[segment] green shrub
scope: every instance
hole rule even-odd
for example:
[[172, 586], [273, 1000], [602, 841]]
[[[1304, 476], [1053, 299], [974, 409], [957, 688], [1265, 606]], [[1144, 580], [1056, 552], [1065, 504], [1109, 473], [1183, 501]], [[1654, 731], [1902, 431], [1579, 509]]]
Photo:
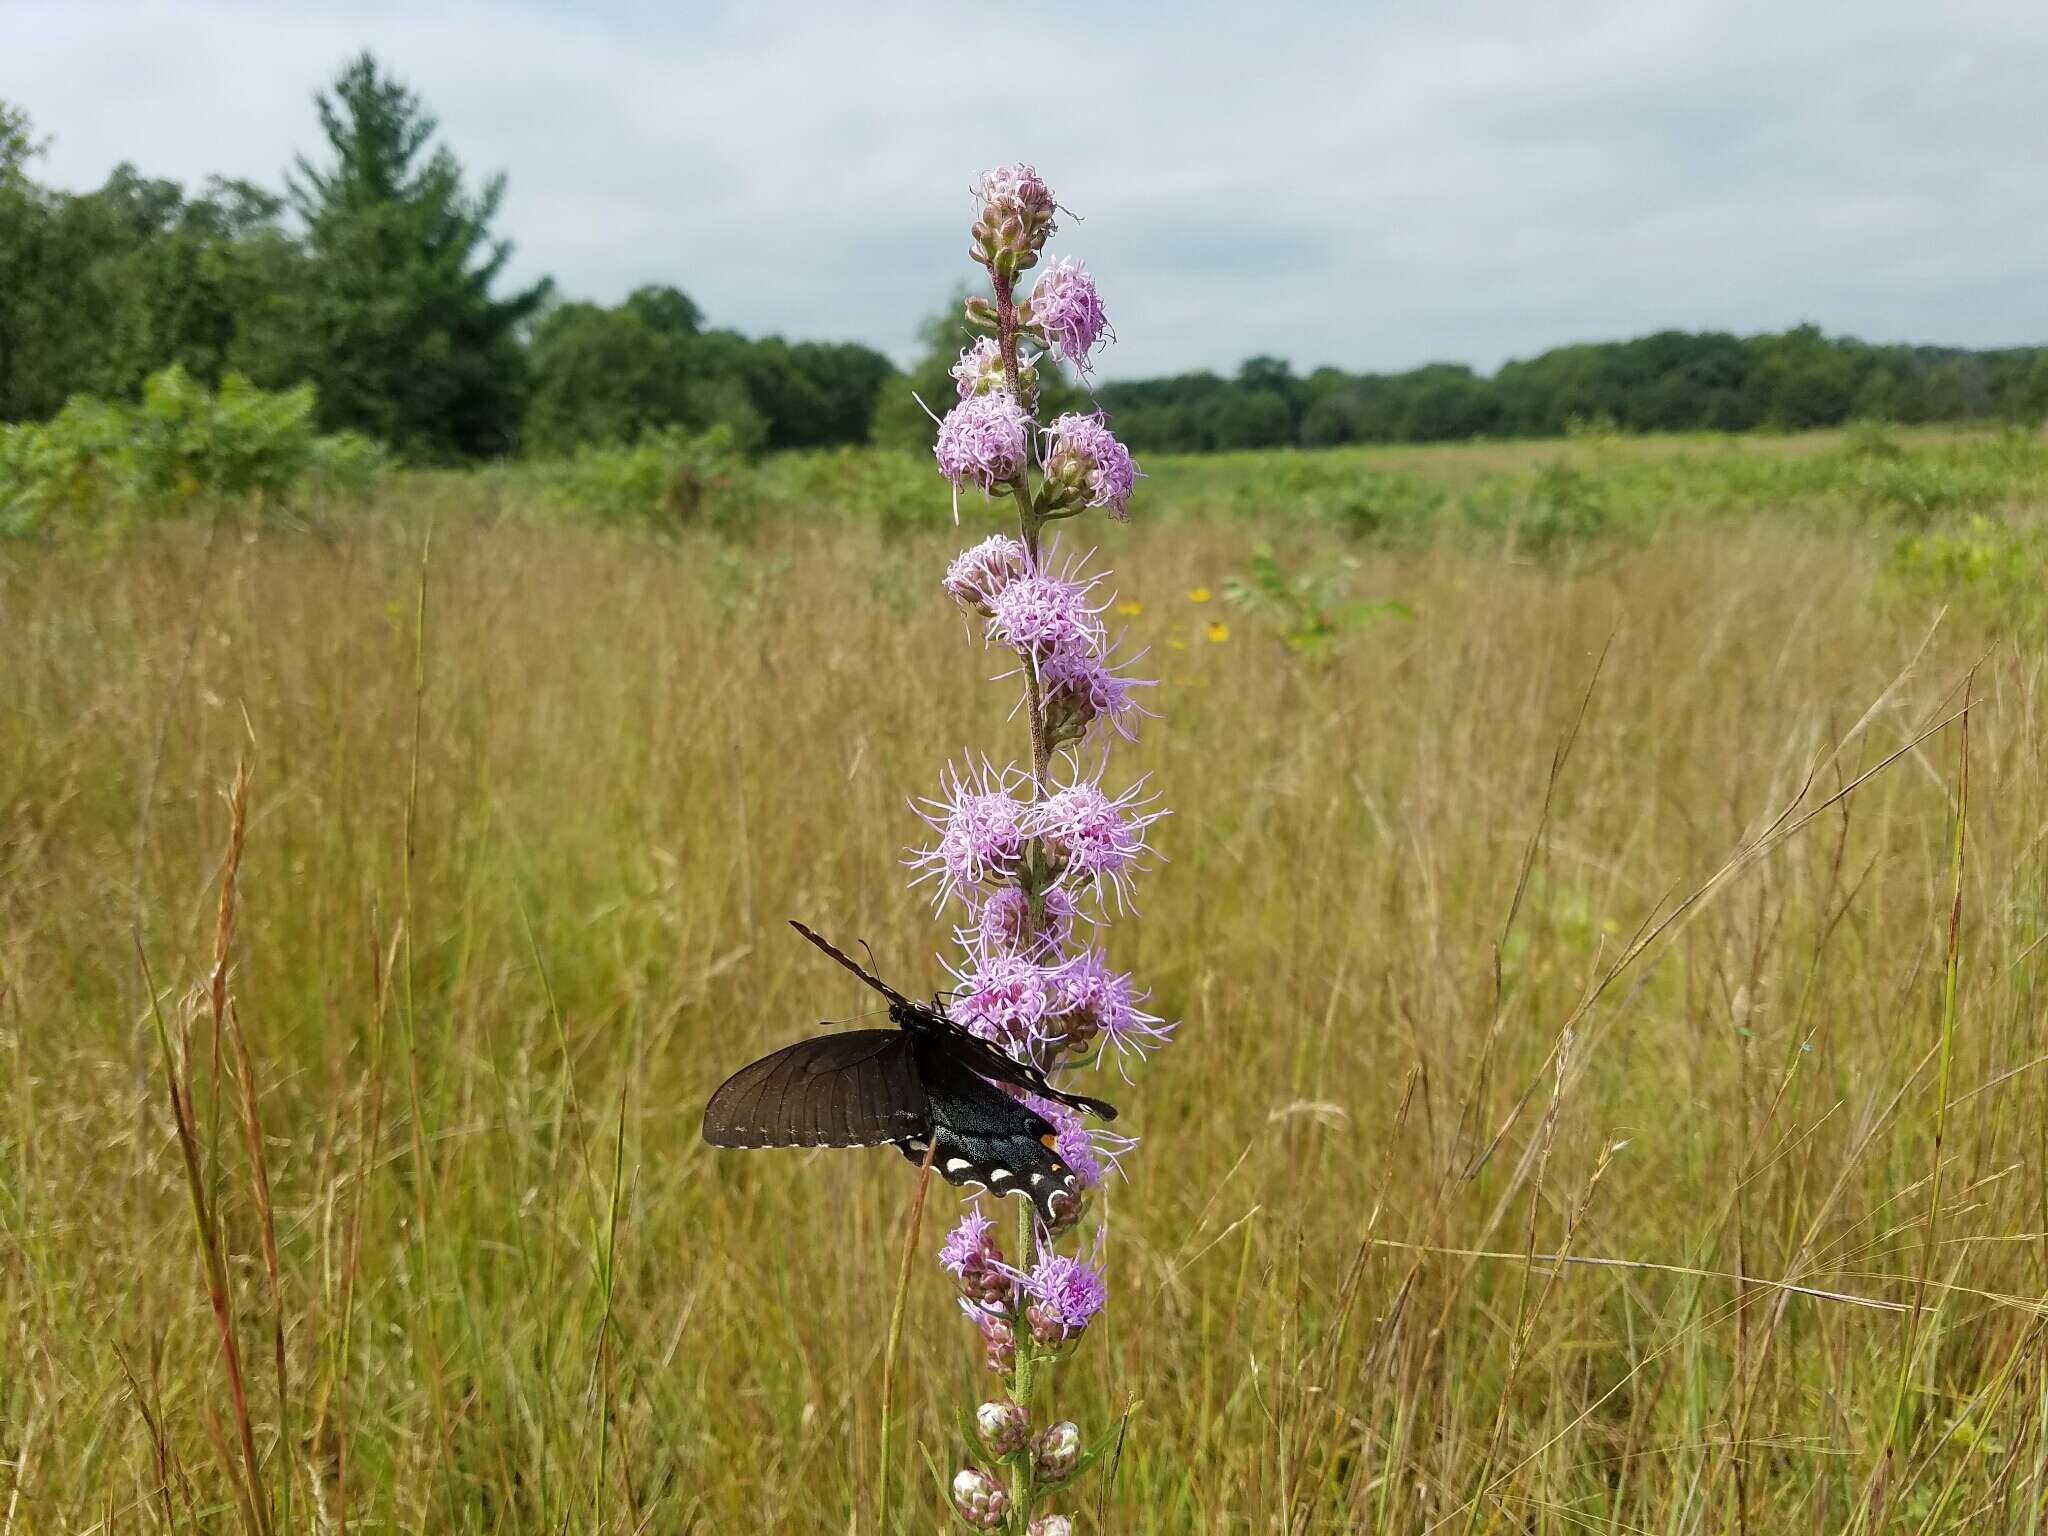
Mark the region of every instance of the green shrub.
[[1409, 475], [1379, 470], [1336, 455], [1260, 455], [1252, 474], [1234, 484], [1230, 507], [1238, 517], [1254, 521], [1267, 520], [1275, 511], [1327, 523], [1358, 540], [1386, 544], [1411, 542], [1427, 534], [1445, 500], [1444, 493]]
[[1985, 612], [1995, 621], [2035, 629], [2048, 619], [2048, 529], [2037, 527], [2014, 528], [1977, 515], [1959, 530], [1911, 535], [1899, 541], [1891, 551], [1886, 568], [1887, 586], [1892, 596], [1952, 603]]
[[1896, 461], [1904, 456], [1905, 451], [1892, 427], [1883, 421], [1863, 419], [1851, 423], [1844, 429], [1840, 451], [1849, 458], [1870, 461]]
[[[937, 473], [931, 456], [890, 449], [838, 448], [775, 456], [760, 467], [759, 486], [764, 503], [801, 515], [832, 514], [851, 521], [872, 523], [887, 535], [951, 524], [953, 493]], [[979, 503], [978, 493], [965, 493]]]
[[1547, 553], [1565, 543], [1592, 539], [1606, 530], [1609, 520], [1608, 491], [1602, 479], [1562, 457], [1543, 465], [1537, 472], [1513, 528], [1519, 544], [1539, 554]]
[[646, 432], [630, 447], [582, 447], [570, 458], [533, 465], [543, 500], [557, 510], [610, 523], [653, 523], [679, 526], [701, 521], [724, 525], [742, 519], [750, 504], [732, 493], [746, 465], [731, 428], [722, 422], [695, 436], [675, 427]]
[[175, 365], [148, 378], [139, 404], [75, 396], [51, 422], [0, 428], [0, 531], [24, 534], [56, 520], [87, 521], [118, 514], [169, 516], [201, 500], [231, 498], [277, 508], [300, 496], [367, 497], [387, 462], [380, 447], [354, 434], [323, 438], [313, 430], [314, 392], [309, 384], [281, 392], [262, 391], [231, 372], [215, 394]]

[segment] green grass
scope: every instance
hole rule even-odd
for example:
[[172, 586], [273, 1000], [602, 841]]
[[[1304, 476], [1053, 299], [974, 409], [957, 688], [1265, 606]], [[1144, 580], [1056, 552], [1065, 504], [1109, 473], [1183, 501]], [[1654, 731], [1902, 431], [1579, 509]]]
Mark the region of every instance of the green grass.
[[[1574, 442], [1160, 463], [1129, 527], [1087, 527], [1130, 602], [1163, 713], [1116, 771], [1151, 771], [1173, 808], [1138, 919], [1113, 936], [1181, 1035], [1118, 1099], [1145, 1143], [1107, 1199], [1113, 1307], [1054, 1378], [1055, 1405], [1091, 1438], [1131, 1412], [1123, 1453], [1083, 1484], [1084, 1530], [2033, 1531], [2048, 1487], [2048, 1143], [2048, 843], [2048, 661], [2024, 569], [2045, 487], [2038, 443], [1903, 436], [1895, 441]], [[901, 882], [909, 809], [949, 753], [1022, 742], [935, 579], [958, 542], [935, 483], [864, 459], [769, 463], [746, 517], [596, 526], [531, 508], [516, 474], [400, 480], [374, 509], [296, 526], [183, 519], [0, 552], [0, 1531], [286, 1528], [355, 1529], [870, 1531], [881, 1351], [913, 1176], [894, 1152], [714, 1154], [697, 1137], [708, 1090], [743, 1061], [869, 1003], [784, 927], [787, 915], [871, 944], [891, 976], [936, 986], [940, 926]], [[986, 1374], [932, 1258], [956, 1197], [935, 1184], [896, 1379], [900, 1529], [930, 1530]], [[229, 983], [254, 1086], [254, 1143], [230, 1019], [216, 1079], [211, 975], [238, 760], [252, 764]], [[1317, 604], [1399, 604], [1306, 646], [1295, 608], [1227, 603], [1263, 543]], [[239, 1342], [259, 1507], [235, 1510], [244, 1450], [207, 1285], [211, 1228]], [[190, 1037], [190, 1188], [138, 949], [157, 983], [172, 1058]], [[1391, 484], [1430, 506], [1376, 531], [1334, 501]], [[1895, 552], [1940, 537], [1998, 542], [1992, 583], [1969, 560]], [[1954, 716], [1974, 666], [1965, 842]], [[274, 1302], [249, 1146], [265, 1166], [279, 1260]], [[1524, 512], [1543, 493], [1559, 527], [1532, 541]], [[869, 475], [859, 506], [832, 501], [836, 473]]]

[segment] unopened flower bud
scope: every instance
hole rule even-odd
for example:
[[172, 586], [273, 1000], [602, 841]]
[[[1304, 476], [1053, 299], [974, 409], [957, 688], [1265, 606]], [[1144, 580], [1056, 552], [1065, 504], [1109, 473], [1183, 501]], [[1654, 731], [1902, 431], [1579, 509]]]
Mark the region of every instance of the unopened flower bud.
[[983, 1403], [976, 1411], [976, 1424], [983, 1446], [992, 1457], [998, 1460], [1007, 1459], [1025, 1446], [1029, 1438], [1030, 1427], [1028, 1414], [1020, 1405], [1006, 1398]]
[[1015, 164], [983, 173], [977, 190], [981, 206], [972, 230], [974, 258], [1001, 275], [1012, 275], [1035, 264], [1038, 252], [1056, 228], [1053, 216], [1056, 204], [1051, 190], [1031, 165]]
[[975, 1529], [993, 1530], [1001, 1525], [1008, 1513], [1009, 1499], [1005, 1490], [989, 1475], [977, 1468], [967, 1468], [957, 1472], [952, 1484], [952, 1496], [955, 1510], [967, 1524]]
[[1081, 1437], [1077, 1426], [1069, 1421], [1060, 1421], [1047, 1428], [1034, 1442], [1032, 1448], [1033, 1465], [1038, 1476], [1048, 1482], [1062, 1482], [1075, 1471], [1081, 1451]]
[[1072, 1522], [1066, 1515], [1050, 1514], [1035, 1519], [1027, 1528], [1027, 1536], [1073, 1536], [1074, 1528]]
[[1012, 1324], [1008, 1320], [982, 1312], [977, 1319], [985, 1350], [985, 1363], [991, 1372], [1006, 1373], [1015, 1366], [1015, 1334]]

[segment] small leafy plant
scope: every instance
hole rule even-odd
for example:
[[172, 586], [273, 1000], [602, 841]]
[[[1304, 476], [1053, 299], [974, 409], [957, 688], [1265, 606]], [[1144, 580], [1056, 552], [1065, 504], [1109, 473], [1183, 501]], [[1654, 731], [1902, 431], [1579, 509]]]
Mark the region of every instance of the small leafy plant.
[[1311, 659], [1327, 659], [1347, 633], [1386, 620], [1413, 617], [1408, 605], [1392, 599], [1354, 599], [1345, 595], [1359, 564], [1349, 557], [1290, 575], [1283, 570], [1270, 544], [1255, 546], [1245, 575], [1225, 583], [1224, 596], [1236, 607], [1269, 623], [1289, 649]]

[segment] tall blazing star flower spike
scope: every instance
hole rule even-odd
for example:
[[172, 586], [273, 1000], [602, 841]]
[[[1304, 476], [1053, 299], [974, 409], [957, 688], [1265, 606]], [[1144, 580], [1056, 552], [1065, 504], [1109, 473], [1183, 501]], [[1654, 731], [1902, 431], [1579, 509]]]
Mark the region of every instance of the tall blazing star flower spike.
[[1040, 1507], [1092, 1461], [1073, 1422], [1033, 1422], [1034, 1397], [1044, 1373], [1078, 1348], [1111, 1297], [1103, 1219], [1086, 1253], [1061, 1249], [1088, 1199], [1100, 1202], [1138, 1143], [1083, 1120], [1066, 1074], [1114, 1066], [1124, 1076], [1170, 1040], [1175, 1026], [1145, 1008], [1151, 994], [1109, 961], [1103, 945], [1112, 919], [1129, 915], [1135, 882], [1154, 865], [1153, 831], [1167, 812], [1143, 778], [1116, 791], [1104, 786], [1109, 748], [1134, 736], [1146, 679], [1131, 676], [1103, 622], [1114, 598], [1086, 560], [1058, 560], [1045, 526], [1096, 511], [1124, 521], [1141, 472], [1101, 410], [1036, 419], [1042, 374], [1063, 367], [1085, 375], [1112, 334], [1095, 278], [1074, 258], [1047, 261], [1025, 295], [1018, 286], [1057, 229], [1058, 201], [1034, 167], [1018, 163], [988, 171], [976, 181], [969, 254], [988, 276], [988, 295], [969, 299], [965, 317], [978, 334], [951, 369], [958, 399], [937, 423], [934, 462], [952, 488], [957, 521], [963, 489], [1015, 513], [1014, 531], [996, 530], [961, 552], [946, 569], [941, 586], [986, 644], [1014, 658], [1000, 678], [1018, 689], [1030, 758], [1009, 764], [977, 753], [945, 765], [937, 792], [913, 805], [929, 835], [905, 857], [915, 885], [929, 885], [958, 945], [946, 1009], [952, 1023], [1016, 1060], [1039, 1093], [1005, 1088], [1045, 1125], [1042, 1144], [1081, 1198], [1055, 1207], [1048, 1228], [1020, 1201], [1014, 1240], [999, 1244], [994, 1217], [970, 1205], [939, 1252], [989, 1369], [1002, 1383], [971, 1415], [971, 1458], [950, 1483], [954, 1511], [968, 1528], [1014, 1536], [1072, 1536], [1071, 1517]]

